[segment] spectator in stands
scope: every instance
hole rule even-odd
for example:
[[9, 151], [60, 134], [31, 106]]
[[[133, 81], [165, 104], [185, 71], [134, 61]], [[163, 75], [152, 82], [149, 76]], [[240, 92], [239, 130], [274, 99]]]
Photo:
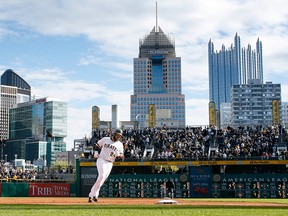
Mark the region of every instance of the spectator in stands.
[[[274, 158], [283, 159], [287, 157], [287, 151], [277, 151], [277, 146], [280, 141], [287, 142], [287, 134], [285, 128], [278, 126], [242, 126], [235, 128], [228, 126], [227, 128], [216, 130], [215, 127], [186, 127], [185, 129], [177, 130], [168, 130], [168, 128], [165, 124], [161, 129], [153, 128], [146, 128], [142, 130], [135, 130], [131, 128], [123, 131], [123, 136], [125, 140], [125, 156], [126, 160], [141, 160], [143, 156], [144, 151], [147, 146], [154, 148], [154, 155], [149, 155], [149, 159], [155, 160], [197, 160], [238, 159], [262, 159], [264, 160]], [[98, 139], [110, 132], [108, 130], [93, 134], [94, 140]], [[146, 157], [142, 159], [148, 159], [148, 157]], [[216, 150], [211, 151], [212, 148]], [[90, 142], [88, 145], [92, 145]]]

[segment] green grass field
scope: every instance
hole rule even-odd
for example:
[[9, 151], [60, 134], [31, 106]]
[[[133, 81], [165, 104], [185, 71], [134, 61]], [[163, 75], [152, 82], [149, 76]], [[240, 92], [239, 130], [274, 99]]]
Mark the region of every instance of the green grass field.
[[[81, 216], [90, 216], [94, 215], [109, 216], [111, 215], [116, 216], [131, 216], [157, 216], [161, 215], [170, 216], [178, 215], [185, 216], [183, 215], [212, 216], [216, 215], [223, 216], [229, 215], [236, 216], [264, 216], [268, 215], [283, 216], [288, 216], [288, 200], [286, 199], [234, 199], [207, 199], [207, 202], [219, 201], [224, 202], [228, 201], [231, 202], [252, 202], [267, 203], [267, 202], [271, 203], [286, 204], [286, 206], [278, 207], [272, 207], [260, 206], [256, 207], [252, 206], [239, 207], [235, 206], [229, 206], [225, 207], [221, 206], [200, 206], [178, 205], [144, 205], [140, 206], [130, 205], [103, 205], [99, 204], [91, 205], [16, 205], [18, 204], [10, 205], [0, 205], [0, 215], [7, 216], [32, 216], [36, 215], [47, 216], [70, 216], [74, 215]], [[184, 202], [192, 202], [196, 199], [189, 199]]]

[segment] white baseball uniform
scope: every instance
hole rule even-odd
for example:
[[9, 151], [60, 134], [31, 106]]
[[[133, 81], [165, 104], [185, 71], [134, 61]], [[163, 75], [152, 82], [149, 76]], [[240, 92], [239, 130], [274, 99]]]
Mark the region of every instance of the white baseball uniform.
[[98, 199], [100, 189], [103, 184], [108, 177], [111, 171], [113, 166], [113, 163], [117, 157], [124, 153], [122, 141], [121, 143], [120, 141], [113, 142], [110, 137], [105, 137], [98, 141], [98, 143], [101, 148], [101, 152], [98, 157], [96, 164], [98, 172], [98, 177], [89, 194], [89, 197], [95, 197]]

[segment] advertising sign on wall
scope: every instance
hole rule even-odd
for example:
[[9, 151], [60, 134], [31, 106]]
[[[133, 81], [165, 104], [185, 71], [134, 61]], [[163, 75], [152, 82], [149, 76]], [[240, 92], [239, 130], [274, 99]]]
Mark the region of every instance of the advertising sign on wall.
[[198, 198], [205, 197], [210, 197], [211, 189], [211, 167], [206, 166], [204, 167], [190, 167], [190, 197], [200, 197]]
[[57, 183], [58, 184], [54, 183], [30, 183], [29, 186], [29, 197], [69, 197], [70, 195], [70, 184], [62, 183], [61, 184]]
[[272, 103], [272, 114], [273, 124], [280, 124], [280, 114], [279, 101], [277, 100], [273, 100]]
[[93, 106], [92, 109], [92, 129], [98, 129], [99, 127], [100, 112], [100, 108], [96, 106]]
[[156, 108], [154, 104], [150, 104], [149, 107], [149, 113], [148, 111], [149, 115], [149, 127], [155, 127], [156, 123]]
[[217, 124], [216, 119], [216, 103], [214, 101], [210, 101], [209, 104], [209, 125], [214, 126], [218, 125]]

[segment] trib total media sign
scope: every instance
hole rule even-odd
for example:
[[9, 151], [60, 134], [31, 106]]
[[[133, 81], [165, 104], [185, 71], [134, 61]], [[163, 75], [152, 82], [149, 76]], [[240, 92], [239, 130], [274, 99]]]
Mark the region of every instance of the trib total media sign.
[[62, 184], [50, 183], [52, 184], [48, 183], [43, 184], [39, 183], [33, 183], [29, 184], [29, 196], [32, 197], [69, 197], [70, 195], [70, 184], [60, 183]]

